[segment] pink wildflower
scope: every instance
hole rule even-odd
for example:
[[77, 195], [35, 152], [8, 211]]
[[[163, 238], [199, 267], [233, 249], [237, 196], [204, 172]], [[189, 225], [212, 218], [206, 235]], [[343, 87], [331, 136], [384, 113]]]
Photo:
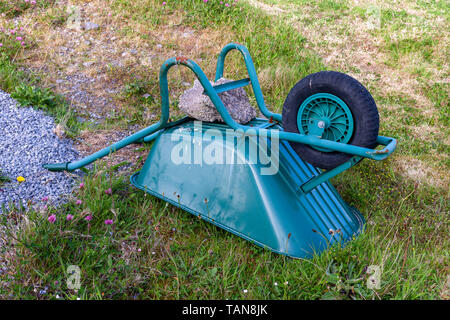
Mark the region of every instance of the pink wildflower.
[[112, 193], [112, 189], [111, 188], [107, 188], [109, 189], [105, 190], [105, 194], [111, 195]]
[[79, 184], [79, 189], [83, 189], [85, 185], [84, 184], [83, 182]]
[[74, 216], [70, 214], [69, 213], [66, 217], [66, 220], [69, 221], [73, 220]]
[[48, 221], [51, 223], [54, 223], [56, 220], [56, 218], [55, 214], [53, 214], [48, 217]]
[[78, 199], [76, 201], [76, 205], [81, 205], [82, 204], [82, 200]]
[[112, 219], [108, 219], [103, 222], [107, 225], [109, 225], [113, 224], [113, 220]]
[[89, 215], [85, 217], [86, 222], [87, 221], [91, 221], [92, 220], [92, 216], [90, 215]]

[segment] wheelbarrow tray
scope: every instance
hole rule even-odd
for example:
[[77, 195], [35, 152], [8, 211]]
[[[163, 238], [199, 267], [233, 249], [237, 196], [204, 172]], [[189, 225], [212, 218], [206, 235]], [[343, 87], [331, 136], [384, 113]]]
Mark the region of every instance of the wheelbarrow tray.
[[[167, 202], [256, 244], [278, 253], [297, 258], [306, 258], [321, 252], [337, 241], [346, 242], [361, 232], [365, 220], [359, 211], [345, 202], [329, 181], [325, 181], [306, 194], [299, 187], [312, 178], [319, 175], [322, 171], [303, 161], [294, 151], [286, 140], [279, 140], [279, 170], [273, 175], [262, 174], [262, 168], [268, 166], [247, 161], [242, 164], [176, 164], [171, 159], [172, 151], [179, 142], [180, 134], [186, 146], [192, 150], [199, 144], [198, 132], [192, 119], [178, 125], [161, 130], [154, 143], [142, 170], [131, 176], [131, 183], [138, 188]], [[248, 148], [236, 148], [237, 141], [234, 146], [226, 143], [221, 139], [214, 139], [209, 135], [210, 129], [216, 129], [225, 136], [228, 125], [202, 122], [202, 144], [215, 143], [226, 150], [232, 147], [237, 157], [248, 159]], [[280, 126], [263, 119], [255, 119], [249, 125], [258, 128], [269, 128], [273, 130], [282, 130]], [[240, 143], [251, 143], [245, 139]]]

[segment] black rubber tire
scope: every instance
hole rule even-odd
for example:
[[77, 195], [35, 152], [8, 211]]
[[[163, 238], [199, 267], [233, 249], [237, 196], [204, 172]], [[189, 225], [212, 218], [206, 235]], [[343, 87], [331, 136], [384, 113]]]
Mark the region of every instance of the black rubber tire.
[[[282, 120], [284, 130], [288, 132], [299, 133], [297, 125], [297, 117], [298, 111], [303, 101], [313, 94], [322, 93], [327, 93], [335, 95], [345, 102], [352, 114], [354, 122], [354, 128], [352, 136], [348, 143], [354, 145], [369, 148], [375, 148], [379, 129], [379, 115], [374, 99], [365, 87], [355, 79], [345, 74], [333, 71], [324, 71], [312, 74], [299, 81], [290, 91], [283, 105]], [[291, 146], [300, 157], [314, 166], [324, 169], [331, 169], [347, 161], [352, 156], [347, 154], [339, 152], [323, 152], [306, 145], [298, 143], [290, 142]]]

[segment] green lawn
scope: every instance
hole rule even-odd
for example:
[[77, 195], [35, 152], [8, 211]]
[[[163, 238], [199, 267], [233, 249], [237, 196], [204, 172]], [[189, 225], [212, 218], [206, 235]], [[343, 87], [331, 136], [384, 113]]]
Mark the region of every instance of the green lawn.
[[[5, 244], [0, 250], [0, 264], [7, 262], [8, 271], [0, 274], [0, 297], [53, 299], [57, 296], [69, 299], [245, 299], [449, 299], [449, 262], [448, 123], [448, 49], [448, 32], [444, 27], [450, 17], [446, 1], [401, 1], [402, 5], [387, 1], [375, 8], [362, 1], [358, 4], [341, 1], [238, 1], [235, 6], [227, 7], [211, 0], [207, 4], [199, 0], [168, 1], [165, 6], [154, 0], [104, 0], [96, 12], [113, 26], [115, 35], [123, 41], [118, 47], [133, 45], [142, 50], [164, 44], [150, 67], [137, 63], [107, 69], [106, 75], [122, 83], [124, 88], [115, 98], [125, 106], [120, 117], [104, 125], [118, 130], [133, 122], [143, 126], [157, 121], [143, 119], [144, 108], [157, 111], [160, 103], [155, 79], [159, 64], [174, 53], [188, 51], [211, 78], [219, 47], [233, 40], [248, 47], [256, 66], [266, 101], [278, 113], [291, 86], [307, 74], [321, 70], [336, 70], [349, 73], [358, 79], [371, 91], [379, 108], [381, 121], [380, 134], [397, 138], [400, 146], [391, 158], [382, 162], [367, 160], [332, 180], [344, 199], [363, 213], [367, 222], [363, 233], [344, 247], [334, 246], [319, 256], [306, 260], [286, 258], [258, 247], [140, 191], [129, 186], [128, 174], [119, 174], [105, 162], [101, 162], [83, 180], [84, 186], [75, 190], [73, 200], [62, 208], [23, 212], [19, 209], [6, 210], [0, 217], [2, 229], [6, 230]], [[0, 69], [0, 76], [8, 69], [46, 61], [48, 68], [55, 68], [37, 41], [29, 48], [21, 48], [16, 55], [4, 57]], [[64, 8], [50, 7], [32, 11], [27, 8], [21, 16], [39, 22], [48, 34], [60, 32], [59, 26], [47, 22], [49, 13], [64, 12]], [[194, 79], [188, 71], [172, 71], [170, 83], [174, 101], [184, 88], [182, 83]], [[78, 265], [81, 270], [81, 289], [77, 292], [66, 287], [68, 265]], [[233, 53], [228, 61], [227, 77], [236, 78], [245, 70], [239, 55]], [[367, 288], [370, 264], [381, 268], [381, 289]], [[7, 83], [1, 78], [2, 88], [10, 91], [20, 83], [29, 83], [27, 79], [10, 77]], [[37, 31], [28, 36], [45, 41], [43, 31]], [[196, 39], [172, 36], [192, 31]], [[152, 99], [142, 100], [142, 92], [150, 93]], [[54, 214], [56, 222], [51, 224], [47, 218]], [[92, 32], [95, 37], [103, 36], [100, 30]], [[111, 225], [104, 224], [107, 218], [115, 222]], [[41, 84], [45, 87], [46, 77], [41, 76]], [[375, 26], [365, 23], [375, 18]], [[189, 41], [198, 45], [188, 49]], [[81, 4], [97, 1], [74, 1]], [[142, 146], [146, 152], [152, 146]]]

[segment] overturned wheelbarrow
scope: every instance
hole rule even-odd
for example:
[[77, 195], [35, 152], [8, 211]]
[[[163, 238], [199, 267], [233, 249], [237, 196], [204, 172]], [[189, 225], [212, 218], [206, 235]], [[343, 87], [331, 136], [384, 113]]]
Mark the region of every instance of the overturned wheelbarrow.
[[[328, 180], [358, 163], [364, 158], [383, 160], [396, 149], [396, 139], [378, 136], [378, 112], [372, 96], [358, 81], [344, 74], [336, 72], [321, 72], [309, 75], [294, 86], [285, 101], [282, 115], [270, 112], [265, 104], [252, 59], [246, 47], [232, 42], [224, 47], [218, 58], [215, 80], [222, 79], [225, 57], [231, 50], [236, 49], [242, 54], [248, 71], [248, 78], [213, 86], [198, 65], [192, 60], [181, 57], [168, 59], [162, 66], [159, 74], [162, 111], [161, 121], [78, 161], [56, 164], [45, 164], [44, 168], [53, 171], [74, 171], [132, 143], [155, 141], [143, 168], [131, 177], [131, 183], [138, 188], [258, 245], [288, 256], [302, 258], [321, 252], [336, 241], [346, 242], [361, 232], [365, 220], [359, 211], [345, 202]], [[174, 65], [184, 65], [193, 71], [225, 123], [200, 122], [188, 117], [169, 123], [169, 99], [167, 73]], [[218, 94], [247, 85], [251, 85], [260, 111], [267, 118], [256, 118], [244, 125], [236, 122], [230, 115]]]

